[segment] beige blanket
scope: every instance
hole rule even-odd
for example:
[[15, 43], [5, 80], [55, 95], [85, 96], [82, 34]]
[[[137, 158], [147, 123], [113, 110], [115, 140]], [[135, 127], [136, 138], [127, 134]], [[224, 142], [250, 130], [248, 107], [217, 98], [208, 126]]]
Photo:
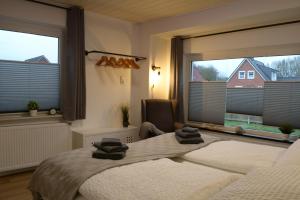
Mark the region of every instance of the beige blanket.
[[43, 161], [33, 174], [29, 187], [33, 195], [35, 200], [38, 200], [42, 196], [50, 200], [73, 200], [75, 197], [81, 184], [90, 177], [107, 169], [128, 164], [154, 159], [175, 157], [183, 154], [206, 146], [209, 144], [220, 140], [219, 138], [203, 135], [204, 143], [185, 145], [179, 144], [175, 138], [174, 133], [170, 133], [134, 143], [128, 144], [129, 149], [125, 158], [121, 160], [109, 160], [95, 159], [91, 157], [92, 151], [94, 149], [80, 149], [60, 154], [56, 156]]

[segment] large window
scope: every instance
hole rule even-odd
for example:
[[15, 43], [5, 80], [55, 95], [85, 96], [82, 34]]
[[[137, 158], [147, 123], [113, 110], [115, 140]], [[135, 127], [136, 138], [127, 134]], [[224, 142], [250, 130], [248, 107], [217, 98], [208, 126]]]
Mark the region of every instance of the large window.
[[204, 122], [208, 123], [221, 124], [230, 127], [239, 127], [249, 134], [258, 134], [263, 137], [271, 137], [275, 134], [281, 134], [279, 127], [288, 125], [296, 130], [291, 136], [300, 136], [300, 56], [296, 55], [289, 56], [279, 56], [229, 59], [221, 60], [193, 61], [191, 68], [191, 80], [189, 84], [189, 96], [188, 115], [189, 121]]
[[51, 108], [59, 109], [60, 103], [60, 73], [59, 50], [59, 38], [39, 35], [2, 30], [0, 30], [0, 113], [19, 112], [23, 112], [27, 110], [27, 103], [32, 100], [38, 102], [40, 110], [48, 110]]

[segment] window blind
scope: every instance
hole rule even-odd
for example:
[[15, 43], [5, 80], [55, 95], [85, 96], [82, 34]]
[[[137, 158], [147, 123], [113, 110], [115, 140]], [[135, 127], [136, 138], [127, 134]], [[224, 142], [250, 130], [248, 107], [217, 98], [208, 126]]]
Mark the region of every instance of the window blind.
[[227, 92], [226, 111], [229, 113], [234, 113], [250, 115], [254, 115], [261, 116], [263, 112], [263, 108], [264, 90], [263, 88], [227, 88]]
[[47, 110], [51, 108], [60, 108], [60, 66], [57, 64], [48, 64], [30, 63], [22, 62], [4, 61], [0, 61], [0, 113], [27, 111], [27, 105], [28, 101], [32, 100], [37, 101], [41, 110]]
[[277, 126], [284, 124], [291, 124], [295, 128], [300, 128], [300, 82], [280, 82], [266, 82], [264, 86], [264, 95], [263, 124]]
[[189, 97], [188, 120], [193, 121], [211, 123], [220, 124], [224, 124], [225, 107], [226, 97], [226, 82], [189, 82]]

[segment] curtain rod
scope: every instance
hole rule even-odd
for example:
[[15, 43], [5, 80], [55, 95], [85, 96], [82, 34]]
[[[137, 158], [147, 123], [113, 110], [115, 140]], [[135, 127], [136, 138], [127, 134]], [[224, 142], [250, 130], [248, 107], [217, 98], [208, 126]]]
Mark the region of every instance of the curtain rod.
[[105, 54], [114, 55], [128, 57], [135, 58], [136, 61], [144, 60], [148, 58], [144, 57], [143, 57], [131, 55], [123, 54], [108, 52], [95, 50], [87, 51], [86, 49], [85, 54], [86, 55], [87, 55], [91, 53], [96, 53]]
[[239, 32], [250, 30], [260, 29], [265, 28], [278, 26], [291, 24], [300, 23], [300, 20], [295, 20], [293, 21], [284, 22], [280, 23], [277, 23], [265, 25], [251, 27], [245, 28], [237, 29], [226, 31], [219, 32], [215, 33], [201, 35], [188, 37], [183, 38], [183, 40], [197, 38], [213, 36], [218, 35], [230, 33]]
[[35, 3], [44, 5], [57, 8], [67, 10], [69, 9], [66, 7], [61, 6], [49, 3], [36, 0], [27, 0], [27, 1]]

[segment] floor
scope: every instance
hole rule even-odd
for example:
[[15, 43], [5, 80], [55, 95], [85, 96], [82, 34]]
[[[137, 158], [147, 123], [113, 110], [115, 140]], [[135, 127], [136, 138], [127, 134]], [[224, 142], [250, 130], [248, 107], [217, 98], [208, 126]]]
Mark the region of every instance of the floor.
[[32, 200], [32, 197], [30, 192], [27, 188], [30, 178], [32, 174], [32, 171], [28, 172], [25, 172], [7, 176], [1, 177], [0, 178], [0, 200]]

